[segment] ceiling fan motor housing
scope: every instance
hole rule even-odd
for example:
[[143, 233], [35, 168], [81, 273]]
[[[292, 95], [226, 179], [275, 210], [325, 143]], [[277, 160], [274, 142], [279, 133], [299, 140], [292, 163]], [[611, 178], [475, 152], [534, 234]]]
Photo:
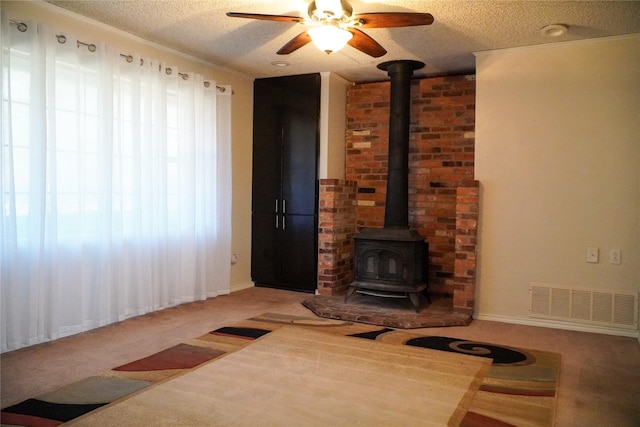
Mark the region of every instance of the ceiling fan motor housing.
[[339, 20], [350, 18], [353, 12], [353, 9], [347, 1], [343, 0], [315, 0], [310, 2], [308, 9], [308, 15], [312, 20], [325, 21], [329, 21], [334, 19]]

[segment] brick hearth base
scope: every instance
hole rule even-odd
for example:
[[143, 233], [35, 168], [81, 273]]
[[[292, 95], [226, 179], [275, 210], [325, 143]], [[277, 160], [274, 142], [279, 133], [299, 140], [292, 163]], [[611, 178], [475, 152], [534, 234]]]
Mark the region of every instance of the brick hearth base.
[[344, 297], [337, 297], [321, 295], [317, 295], [304, 300], [302, 304], [320, 317], [371, 324], [392, 328], [409, 329], [430, 327], [467, 326], [472, 320], [471, 315], [452, 311], [452, 299], [434, 299], [431, 304], [425, 304], [420, 313], [415, 312], [408, 299], [396, 299], [375, 297], [359, 294], [355, 294], [350, 298], [348, 303], [344, 303]]

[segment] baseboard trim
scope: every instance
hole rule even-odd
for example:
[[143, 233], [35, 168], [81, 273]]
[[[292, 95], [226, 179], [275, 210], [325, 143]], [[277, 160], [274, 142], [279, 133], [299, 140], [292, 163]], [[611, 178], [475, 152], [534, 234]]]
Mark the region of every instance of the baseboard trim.
[[633, 330], [613, 328], [594, 325], [582, 324], [552, 320], [542, 319], [519, 318], [506, 316], [482, 314], [476, 313], [472, 318], [479, 320], [493, 321], [507, 323], [550, 328], [593, 333], [612, 335], [636, 338], [640, 341], [640, 335], [638, 330]]
[[251, 282], [247, 282], [238, 284], [232, 284], [230, 287], [230, 291], [231, 293], [251, 288], [255, 286], [254, 282], [250, 281]]

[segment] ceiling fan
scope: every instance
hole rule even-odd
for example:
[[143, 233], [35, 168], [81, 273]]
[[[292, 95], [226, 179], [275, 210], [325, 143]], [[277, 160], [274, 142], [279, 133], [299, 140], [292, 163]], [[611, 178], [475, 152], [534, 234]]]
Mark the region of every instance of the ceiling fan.
[[258, 14], [251, 13], [229, 12], [225, 15], [232, 17], [288, 22], [306, 25], [311, 28], [295, 37], [278, 50], [276, 54], [285, 55], [291, 53], [312, 41], [322, 50], [328, 54], [337, 51], [347, 44], [375, 58], [382, 56], [388, 52], [379, 43], [359, 29], [362, 28], [386, 28], [429, 25], [435, 20], [430, 13], [395, 13], [391, 12], [367, 13], [353, 15], [353, 7], [345, 0], [315, 0], [310, 2], [308, 9], [309, 19], [297, 16]]

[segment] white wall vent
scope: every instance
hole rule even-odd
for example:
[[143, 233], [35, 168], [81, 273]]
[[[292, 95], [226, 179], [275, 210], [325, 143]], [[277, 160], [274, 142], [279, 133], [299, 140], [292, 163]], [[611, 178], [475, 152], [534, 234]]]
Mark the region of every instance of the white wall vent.
[[638, 329], [638, 295], [630, 292], [607, 292], [565, 287], [561, 287], [531, 282], [529, 291], [530, 297], [529, 312], [531, 317], [593, 324], [634, 330]]

